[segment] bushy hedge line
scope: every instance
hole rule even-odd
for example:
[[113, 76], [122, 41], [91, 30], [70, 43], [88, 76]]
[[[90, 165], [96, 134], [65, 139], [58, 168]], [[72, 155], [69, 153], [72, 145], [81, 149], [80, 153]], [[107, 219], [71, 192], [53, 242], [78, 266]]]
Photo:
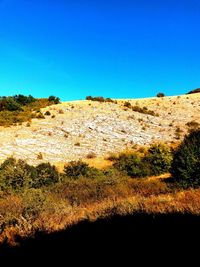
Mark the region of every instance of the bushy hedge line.
[[106, 102], [115, 103], [116, 105], [117, 101], [115, 101], [110, 98], [105, 98], [101, 96], [94, 97], [90, 96], [86, 96], [86, 100], [95, 101], [102, 102]]
[[36, 99], [30, 95], [29, 96], [25, 96], [20, 94], [18, 95], [13, 96], [9, 97], [5, 97], [7, 96], [0, 97], [0, 111], [6, 110], [11, 111], [22, 110], [22, 106], [24, 106], [36, 101]]
[[115, 158], [114, 167], [121, 171], [123, 171], [128, 175], [132, 177], [143, 177], [151, 175], [159, 175], [163, 173], [168, 172], [170, 168], [172, 159], [172, 154], [170, 150], [167, 146], [159, 144], [156, 144], [151, 146], [148, 151], [144, 156], [142, 156], [136, 153], [125, 154], [121, 154], [116, 160]]

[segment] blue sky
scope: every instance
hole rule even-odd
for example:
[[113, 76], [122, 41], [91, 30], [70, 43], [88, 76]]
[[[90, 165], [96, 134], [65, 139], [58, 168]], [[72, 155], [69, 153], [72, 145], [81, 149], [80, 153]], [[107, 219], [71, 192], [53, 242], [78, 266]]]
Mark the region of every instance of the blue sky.
[[45, 97], [51, 94], [59, 96], [62, 100], [83, 99], [87, 95], [123, 98], [147, 97], [154, 96], [160, 91], [168, 95], [182, 94], [192, 89], [200, 87], [200, 0], [170, 0], [166, 1], [148, 0], [64, 0], [0, 0], [0, 95], [12, 95], [18, 93], [31, 94], [37, 97]]

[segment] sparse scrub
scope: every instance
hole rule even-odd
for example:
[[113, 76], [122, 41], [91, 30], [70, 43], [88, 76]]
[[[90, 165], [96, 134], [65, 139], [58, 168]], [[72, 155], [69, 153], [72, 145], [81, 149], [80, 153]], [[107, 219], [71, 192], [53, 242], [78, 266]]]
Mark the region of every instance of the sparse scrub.
[[43, 158], [43, 156], [41, 152], [39, 152], [37, 156], [38, 161], [39, 160], [42, 160]]
[[130, 109], [131, 109], [135, 112], [139, 112], [140, 113], [149, 115], [154, 116], [158, 116], [160, 115], [152, 110], [148, 110], [148, 108], [146, 106], [142, 107], [142, 108], [137, 105], [133, 106], [132, 106], [130, 102], [126, 101], [125, 103], [124, 101], [124, 107]]
[[132, 106], [130, 102], [126, 101], [125, 103], [124, 101], [124, 107], [131, 108]]
[[60, 114], [64, 114], [64, 111], [61, 109], [59, 109], [58, 113]]
[[188, 92], [187, 94], [191, 94], [200, 93], [200, 88], [195, 89], [193, 90]]
[[1, 97], [0, 100], [0, 126], [4, 126], [7, 127], [13, 125], [21, 124], [21, 123], [29, 121], [34, 118], [43, 118], [44, 120], [44, 115], [39, 110], [53, 104], [52, 103], [52, 102], [45, 98], [37, 99], [30, 96], [27, 97], [22, 95], [15, 95], [17, 96], [9, 97]]
[[81, 146], [80, 142], [77, 142], [73, 145], [79, 147]]
[[105, 98], [101, 96], [94, 97], [90, 96], [86, 96], [86, 100], [95, 101], [97, 101], [103, 103], [104, 102], [113, 103], [117, 104], [117, 101], [115, 101], [110, 98]]

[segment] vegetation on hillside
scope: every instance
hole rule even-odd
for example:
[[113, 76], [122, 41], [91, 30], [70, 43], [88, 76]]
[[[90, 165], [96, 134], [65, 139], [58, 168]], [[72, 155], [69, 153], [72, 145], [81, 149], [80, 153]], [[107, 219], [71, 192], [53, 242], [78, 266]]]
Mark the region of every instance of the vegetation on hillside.
[[137, 105], [133, 106], [132, 106], [130, 102], [126, 101], [124, 103], [124, 107], [131, 109], [136, 112], [138, 112], [144, 114], [150, 115], [153, 116], [157, 116], [158, 118], [159, 114], [152, 110], [150, 110], [146, 107], [142, 107], [142, 108]]
[[[82, 220], [88, 219], [93, 220], [98, 218], [115, 214], [127, 214], [136, 212], [157, 213], [163, 213], [176, 212], [200, 214], [200, 189], [196, 188], [199, 184], [200, 175], [199, 171], [200, 163], [199, 159], [200, 135], [200, 129], [189, 134], [175, 152], [171, 151], [167, 146], [159, 144], [154, 144], [147, 150], [141, 150], [112, 157], [113, 162], [113, 166], [102, 170], [96, 169], [81, 161], [75, 161], [71, 162], [65, 166], [64, 172], [60, 173], [56, 168], [48, 163], [43, 163], [34, 167], [21, 160], [10, 158], [0, 165], [0, 242], [7, 241], [13, 243], [17, 235], [24, 236], [31, 235], [40, 230], [51, 232], [60, 229], [66, 228], [67, 226]], [[159, 175], [168, 172], [170, 169], [174, 179], [159, 179], [155, 176], [148, 178], [149, 175]], [[179, 181], [189, 181], [187, 190], [183, 190], [182, 185]], [[162, 177], [170, 177], [168, 173]]]
[[50, 96], [49, 98], [41, 98], [39, 99], [34, 97], [30, 95], [26, 96], [20, 94], [14, 96], [8, 97], [2, 96], [4, 97], [0, 97], [0, 126], [8, 126], [20, 124], [27, 121], [30, 122], [34, 118], [43, 119], [45, 118], [43, 114], [41, 113], [40, 109], [46, 107], [50, 105], [57, 104], [59, 103], [59, 98], [54, 96]]
[[157, 92], [157, 97], [164, 97], [166, 95], [164, 93], [160, 92], [158, 94]]
[[90, 96], [86, 96], [86, 100], [95, 101], [102, 102], [100, 103], [106, 102], [118, 104], [116, 103], [118, 102], [110, 98], [105, 98], [101, 96], [94, 97]]
[[187, 93], [188, 94], [200, 93], [200, 88], [199, 88], [192, 90]]
[[184, 187], [193, 186], [199, 186], [200, 184], [200, 130], [194, 130], [187, 136], [186, 136], [181, 144], [174, 154], [173, 162], [172, 163], [171, 168], [171, 172], [175, 180]]

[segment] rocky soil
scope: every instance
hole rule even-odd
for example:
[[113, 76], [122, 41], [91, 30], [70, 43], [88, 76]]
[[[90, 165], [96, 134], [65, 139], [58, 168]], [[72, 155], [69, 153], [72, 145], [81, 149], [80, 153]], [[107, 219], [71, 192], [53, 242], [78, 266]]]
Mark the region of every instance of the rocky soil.
[[[51, 114], [50, 116], [45, 115], [45, 119], [33, 119], [30, 126], [25, 123], [22, 125], [6, 128], [0, 127], [0, 159], [1, 161], [10, 156], [26, 160], [31, 164], [37, 164], [43, 161], [48, 161], [54, 164], [60, 162], [64, 163], [73, 160], [84, 158], [91, 152], [97, 156], [105, 156], [112, 152], [121, 151], [131, 147], [135, 144], [143, 145], [147, 145], [153, 142], [165, 142], [170, 143], [181, 139], [188, 130], [186, 123], [193, 121], [200, 123], [200, 93], [195, 94], [160, 98], [152, 98], [128, 100], [118, 100], [117, 104], [113, 103], [102, 103], [91, 101], [78, 101], [66, 102], [43, 109], [43, 113], [49, 110]], [[155, 111], [160, 116], [154, 116], [133, 111], [131, 108], [124, 107], [124, 101], [129, 101], [134, 106], [145, 107], [149, 110]]]

